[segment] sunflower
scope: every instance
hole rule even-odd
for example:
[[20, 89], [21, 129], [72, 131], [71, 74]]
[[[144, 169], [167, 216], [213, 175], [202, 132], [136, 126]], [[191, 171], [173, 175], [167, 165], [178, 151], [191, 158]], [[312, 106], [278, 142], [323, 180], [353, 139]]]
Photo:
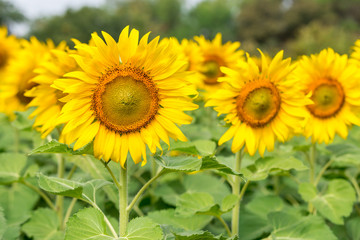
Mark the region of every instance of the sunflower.
[[360, 39], [358, 39], [355, 43], [355, 44], [352, 48], [353, 51], [352, 52], [350, 58], [350, 62], [354, 62], [356, 65], [357, 63], [359, 67], [360, 65]]
[[298, 67], [294, 74], [295, 78], [297, 78], [304, 93], [305, 94], [312, 93], [311, 97], [313, 104], [306, 106], [309, 113], [309, 117], [303, 133], [307, 137], [312, 137], [312, 142], [316, 142], [320, 143], [325, 142], [326, 144], [332, 141], [337, 132], [342, 138], [346, 138], [348, 133], [348, 127], [353, 124], [360, 125], [360, 119], [357, 114], [360, 104], [360, 91], [359, 87], [360, 77], [360, 72], [358, 67], [354, 64], [350, 64], [346, 55], [340, 55], [329, 48], [321, 51], [318, 55], [304, 56], [298, 63]]
[[237, 50], [240, 46], [240, 42], [228, 42], [222, 45], [222, 36], [219, 32], [212, 41], [206, 40], [204, 36], [195, 36], [194, 38], [199, 45], [203, 61], [200, 64], [195, 70], [199, 71], [201, 74], [201, 76], [196, 83], [199, 89], [203, 89], [209, 93], [213, 92], [221, 87], [221, 83], [217, 79], [225, 75], [220, 71], [221, 66], [222, 67], [234, 68], [238, 60], [243, 58], [244, 52], [241, 50]]
[[75, 46], [90, 56], [72, 55], [82, 70], [65, 74], [66, 80], [56, 80], [55, 85], [69, 95], [62, 99], [65, 103], [59, 120], [65, 123], [62, 133], [64, 137], [63, 141], [68, 144], [75, 142], [74, 149], [79, 149], [93, 140], [94, 156], [105, 161], [114, 160], [124, 166], [129, 151], [134, 162], [139, 163], [143, 159], [142, 165], [146, 163], [146, 144], [154, 154], [157, 147], [161, 149], [160, 139], [169, 145], [169, 137], [183, 141], [188, 140], [175, 124], [189, 124], [193, 119], [182, 111], [196, 109], [197, 105], [193, 104], [189, 96], [198, 94], [187, 79], [192, 75], [184, 70], [185, 61], [179, 60], [171, 38], [167, 43], [159, 44], [159, 36], [148, 43], [149, 33], [142, 37], [139, 43], [139, 32], [134, 29], [129, 33], [129, 26], [121, 32], [117, 43], [108, 33], [102, 32], [105, 42], [98, 36], [94, 34], [91, 36], [96, 46], [80, 45]]
[[0, 111], [6, 113], [10, 118], [14, 117], [13, 111], [23, 111], [26, 109], [26, 105], [33, 99], [24, 95], [25, 92], [35, 86], [37, 84], [29, 80], [36, 76], [34, 69], [37, 68], [38, 64], [48, 57], [50, 49], [54, 49], [55, 47], [52, 41], [48, 40], [46, 44], [39, 41], [34, 37], [31, 37], [30, 41], [24, 40], [21, 41], [22, 49], [18, 51], [16, 57], [9, 62], [8, 68], [5, 76], [0, 86], [0, 104], [1, 108]]
[[12, 35], [8, 36], [7, 28], [5, 27], [0, 27], [0, 82], [2, 82], [5, 75], [5, 72], [9, 64], [9, 63], [16, 55], [17, 50], [20, 48], [19, 40], [14, 36]]
[[226, 114], [225, 121], [229, 123], [230, 127], [219, 140], [219, 145], [233, 138], [231, 150], [237, 153], [245, 144], [245, 149], [253, 156], [257, 149], [262, 156], [267, 148], [268, 152], [273, 150], [275, 140], [285, 141], [290, 137], [293, 130], [299, 126], [300, 122], [306, 115], [306, 111], [304, 107], [309, 101], [297, 86], [298, 81], [290, 78], [290, 74], [295, 67], [290, 65], [291, 60], [287, 59], [283, 60], [283, 51], [281, 51], [268, 63], [267, 58], [261, 52], [262, 58], [261, 67], [257, 66], [253, 59], [247, 54], [247, 60], [239, 61], [235, 69], [223, 67], [220, 70], [226, 75], [218, 80], [224, 83], [223, 88], [212, 94], [206, 104], [206, 106], [215, 106], [215, 110], [220, 114]]
[[65, 42], [62, 42], [57, 48], [50, 51], [49, 56], [42, 61], [34, 71], [36, 75], [34, 78], [30, 79], [30, 82], [36, 84], [33, 88], [25, 93], [25, 96], [33, 100], [26, 107], [36, 107], [29, 117], [32, 118], [36, 117], [33, 127], [41, 132], [44, 139], [58, 124], [58, 120], [63, 103], [58, 100], [65, 96], [61, 91], [55, 88], [51, 87], [55, 80], [61, 77], [66, 73], [72, 71], [77, 70], [78, 66], [73, 58], [68, 55], [73, 51], [68, 49]]

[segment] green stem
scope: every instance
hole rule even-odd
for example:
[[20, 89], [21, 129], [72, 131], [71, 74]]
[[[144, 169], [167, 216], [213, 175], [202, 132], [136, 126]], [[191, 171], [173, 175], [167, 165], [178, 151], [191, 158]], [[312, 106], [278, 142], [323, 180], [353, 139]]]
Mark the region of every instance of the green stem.
[[66, 212], [63, 223], [62, 224], [60, 227], [60, 229], [64, 230], [65, 225], [66, 227], [66, 222], [67, 222], [70, 216], [74, 206], [75, 206], [76, 202], [77, 202], [77, 198], [73, 198]]
[[314, 182], [314, 186], [317, 186], [320, 181], [321, 178], [325, 172], [334, 161], [333, 159], [331, 160], [329, 160], [323, 167], [320, 171]]
[[133, 198], [131, 202], [126, 208], [128, 215], [129, 213], [135, 204], [142, 194], [151, 184], [152, 183], [158, 178], [165, 173], [163, 172], [165, 171], [161, 170], [152, 178], [145, 184], [143, 186], [137, 193], [134, 198]]
[[[63, 221], [63, 210], [64, 200], [64, 196], [57, 195], [56, 198], [56, 203], [55, 205], [57, 213], [59, 218], [59, 222], [62, 223]], [[61, 154], [55, 154], [58, 161], [58, 170], [57, 174], [58, 178], [62, 178], [64, 177], [65, 167], [65, 161]]]
[[356, 191], [357, 195], [357, 201], [360, 202], [360, 188], [358, 183], [356, 179], [356, 178], [349, 176], [348, 177], [348, 178], [353, 185]]
[[[232, 236], [238, 236], [239, 232], [240, 209], [240, 198], [239, 200], [234, 207], [232, 211]], [[240, 195], [241, 179], [239, 176], [234, 176], [234, 179], [232, 187], [232, 193], [237, 196], [239, 196]], [[237, 152], [235, 156], [235, 171], [238, 172], [240, 171], [241, 167], [242, 154], [242, 150], [238, 152]]]
[[[310, 150], [309, 163], [309, 168], [310, 166], [309, 173], [309, 181], [312, 185], [316, 187], [315, 182], [315, 171], [316, 153], [316, 143], [313, 143], [311, 146]], [[312, 215], [314, 212], [314, 207], [312, 203], [310, 201], [308, 204], [308, 210]]]
[[225, 228], [228, 235], [229, 236], [231, 236], [231, 232], [227, 224], [221, 216], [215, 216], [223, 225]]
[[22, 181], [19, 181], [19, 183], [23, 184], [36, 192], [41, 196], [48, 205], [49, 207], [55, 211], [56, 211], [56, 207], [55, 206], [52, 202], [47, 195], [38, 188], [29, 183], [24, 180], [20, 180]]
[[121, 187], [119, 183], [111, 169], [105, 162], [104, 163], [103, 161], [104, 165], [110, 174], [116, 186], [119, 190], [120, 192]]
[[67, 174], [67, 179], [70, 180], [75, 172], [77, 168], [77, 165], [74, 164], [71, 169], [68, 175]]
[[127, 209], [128, 201], [128, 192], [127, 171], [127, 160], [124, 165], [124, 168], [120, 167], [120, 184], [121, 188], [119, 190], [119, 227], [120, 237], [126, 236], [125, 235], [126, 231], [128, 222], [128, 213]]
[[241, 201], [246, 191], [249, 184], [250, 184], [250, 180], [247, 180], [242, 189], [241, 190], [239, 197], [240, 201]]
[[13, 127], [14, 131], [14, 151], [15, 153], [19, 153], [20, 141], [20, 133], [19, 129], [18, 129], [15, 127]]

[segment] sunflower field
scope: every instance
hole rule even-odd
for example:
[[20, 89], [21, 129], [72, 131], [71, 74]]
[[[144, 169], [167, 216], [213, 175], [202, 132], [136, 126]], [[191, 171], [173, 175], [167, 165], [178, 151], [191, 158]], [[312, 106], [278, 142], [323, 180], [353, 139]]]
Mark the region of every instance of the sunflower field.
[[[233, 40], [224, 26], [224, 33], [214, 25], [212, 34], [200, 33], [190, 37], [181, 37], [179, 25], [177, 34], [157, 35], [162, 27], [155, 28], [155, 33], [128, 24], [120, 28], [89, 32], [86, 42], [82, 37], [58, 40], [56, 34], [43, 41], [38, 26], [34, 26], [29, 37], [14, 36], [5, 25], [0, 27], [0, 239], [7, 240], [224, 240], [360, 240], [360, 38], [352, 41], [346, 52], [330, 45], [308, 54], [301, 49], [303, 41], [280, 44], [279, 32], [277, 45], [262, 41], [259, 35], [251, 40], [245, 39], [245, 48], [240, 40]], [[298, 1], [280, 1], [283, 11], [293, 11]], [[209, 11], [210, 2], [221, 13], [219, 0], [206, 0], [199, 4]], [[260, 1], [242, 3], [247, 9], [256, 8]], [[180, 1], [159, 1], [164, 6], [173, 6]], [[251, 19], [245, 10], [237, 19], [247, 18]], [[321, 6], [313, 5], [312, 11], [322, 11]], [[264, 0], [264, 6], [269, 3], [277, 0]], [[349, 11], [354, 8], [356, 4], [347, 6]], [[141, 4], [155, 4], [149, 0]]]

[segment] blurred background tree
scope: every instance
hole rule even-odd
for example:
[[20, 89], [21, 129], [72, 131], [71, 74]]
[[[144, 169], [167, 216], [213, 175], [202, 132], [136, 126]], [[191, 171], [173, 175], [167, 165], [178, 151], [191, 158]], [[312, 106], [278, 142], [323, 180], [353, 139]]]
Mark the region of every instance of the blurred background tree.
[[[84, 42], [88, 41], [92, 32], [106, 31], [116, 38], [122, 28], [128, 25], [139, 30], [141, 34], [151, 31], [153, 36], [160, 35], [164, 37], [174, 36], [180, 39], [202, 34], [209, 38], [213, 38], [217, 32], [222, 32], [224, 41], [241, 41], [243, 48], [253, 54], [257, 52], [255, 48], [260, 48], [272, 55], [283, 48], [287, 56], [296, 57], [303, 54], [316, 53], [325, 48], [331, 47], [340, 53], [348, 53], [349, 49], [360, 35], [360, 0], [221, 0], [203, 0], [189, 8], [189, 0], [108, 0], [101, 8], [86, 7], [76, 10], [69, 9], [62, 15], [40, 18], [32, 21], [30, 31], [27, 37], [34, 35], [43, 40], [50, 37], [56, 42], [63, 40], [70, 42], [71, 37]], [[21, 14], [10, 4], [4, 0], [0, 0], [0, 20], [2, 24], [23, 19]]]
[[10, 25], [11, 23], [24, 21], [25, 19], [24, 15], [18, 10], [16, 9], [14, 5], [7, 1], [1, 0], [0, 1], [0, 26], [6, 25]]

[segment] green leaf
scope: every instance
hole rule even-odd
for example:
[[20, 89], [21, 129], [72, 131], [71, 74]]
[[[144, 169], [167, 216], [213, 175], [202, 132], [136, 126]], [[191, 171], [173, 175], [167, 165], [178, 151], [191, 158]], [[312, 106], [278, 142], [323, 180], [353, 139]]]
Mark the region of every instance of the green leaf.
[[21, 176], [21, 172], [25, 166], [26, 164], [26, 158], [24, 155], [15, 153], [0, 153], [0, 184], [8, 184], [17, 181]]
[[31, 130], [34, 122], [33, 118], [31, 121], [28, 117], [32, 111], [33, 110], [29, 109], [23, 112], [21, 112], [15, 111], [14, 113], [16, 116], [15, 120], [11, 122], [11, 125], [20, 130]]
[[40, 173], [39, 176], [38, 183], [40, 188], [48, 192], [53, 194], [71, 197], [77, 198], [81, 198], [82, 195], [83, 187], [81, 183], [65, 179], [54, 177], [49, 177], [44, 175]]
[[89, 144], [82, 148], [76, 151], [75, 151], [67, 145], [59, 142], [55, 140], [53, 140], [31, 151], [29, 154], [42, 153], [68, 153], [74, 155], [91, 154], [92, 152], [92, 144]]
[[163, 157], [159, 156], [155, 156], [155, 159], [158, 164], [164, 168], [169, 170], [172, 171], [176, 171], [191, 172], [200, 170], [201, 165], [202, 161], [196, 157], [190, 156], [179, 156], [175, 157], [165, 156]]
[[175, 209], [167, 209], [165, 210], [149, 212], [147, 216], [157, 223], [163, 225], [170, 225], [174, 227], [179, 228], [186, 230], [199, 230], [206, 226], [211, 220], [212, 218], [211, 216], [199, 215], [195, 215], [190, 218], [175, 214]]
[[46, 208], [41, 208], [33, 212], [31, 219], [27, 223], [23, 225], [22, 229], [26, 234], [27, 236], [32, 237], [36, 240], [59, 240], [64, 239], [63, 233], [58, 230], [59, 226], [59, 220], [56, 212], [50, 209]]
[[207, 156], [203, 158], [202, 157], [202, 161], [201, 170], [206, 170], [213, 169], [224, 173], [233, 175], [242, 176], [242, 174], [238, 173], [229, 167], [217, 161], [216, 157], [212, 156]]
[[39, 195], [35, 192], [29, 188], [19, 183], [15, 183], [10, 187], [4, 186], [0, 186], [0, 207], [3, 208], [5, 217], [7, 221], [7, 227], [2, 239], [11, 240], [19, 239], [20, 231], [20, 225], [24, 223], [31, 215], [31, 211], [39, 199]]
[[200, 154], [200, 156], [206, 156], [214, 154], [214, 153], [216, 149], [216, 143], [212, 141], [208, 140], [197, 140], [193, 142], [197, 150]]
[[224, 237], [220, 235], [221, 236], [215, 236], [211, 233], [207, 231], [198, 231], [200, 232], [192, 233], [193, 232], [187, 233], [174, 233], [175, 239], [176, 240], [238, 240], [238, 238], [237, 236], [229, 238]]
[[238, 202], [240, 200], [238, 195], [231, 194], [227, 196], [222, 200], [221, 209], [222, 212], [227, 212], [231, 210]]
[[151, 219], [147, 217], [141, 217], [133, 219], [129, 222], [126, 233], [126, 236], [119, 239], [134, 240], [162, 240], [163, 238], [163, 234], [161, 229], [160, 226]]
[[241, 234], [241, 240], [245, 240], [262, 239], [260, 237], [267, 233], [271, 232], [272, 228], [272, 227], [267, 218], [265, 219], [254, 214], [247, 212], [249, 211], [244, 211], [240, 210], [242, 211], [241, 213], [239, 225], [239, 231]]
[[245, 168], [240, 171], [248, 180], [255, 181], [266, 179], [271, 172], [280, 170], [285, 171], [292, 169], [300, 171], [308, 169], [303, 163], [302, 161], [297, 159], [292, 156], [278, 156], [276, 157], [270, 157], [260, 158], [253, 164]]
[[336, 179], [330, 181], [327, 189], [324, 195], [319, 195], [314, 198], [311, 201], [316, 209], [325, 217], [331, 221], [336, 224], [344, 224], [343, 217], [349, 216], [352, 211], [353, 205], [356, 199], [356, 194], [350, 183], [345, 180], [341, 179]]
[[306, 217], [302, 216], [297, 216], [290, 214], [282, 212], [272, 212], [274, 213], [269, 213], [268, 217], [273, 227], [272, 237], [273, 239], [296, 240], [311, 240], [318, 239], [335, 240], [337, 239], [321, 217], [312, 215]]
[[94, 208], [86, 208], [81, 210], [71, 217], [69, 219], [67, 223], [66, 231], [65, 236], [65, 240], [85, 240], [89, 239], [96, 240], [113, 240], [118, 239], [109, 235], [106, 231], [106, 225], [103, 214], [98, 210]]
[[206, 212], [210, 210], [215, 204], [214, 199], [209, 193], [201, 192], [196, 192], [192, 193], [185, 193], [180, 196], [177, 200], [176, 207], [176, 213], [182, 216], [191, 216], [196, 214], [197, 213]]
[[83, 188], [82, 197], [83, 198], [86, 200], [96, 203], [96, 191], [101, 188], [108, 185], [112, 185], [114, 183], [101, 179], [93, 179], [83, 184]]
[[264, 219], [267, 219], [267, 215], [271, 212], [278, 211], [282, 210], [284, 207], [284, 203], [282, 199], [280, 197], [272, 195], [267, 195], [269, 196], [255, 196], [253, 200], [246, 205], [246, 210]]
[[0, 239], [4, 239], [2, 238], [5, 232], [7, 227], [7, 223], [5, 218], [3, 208], [0, 207]]
[[304, 200], [308, 202], [315, 198], [317, 194], [317, 190], [316, 190], [315, 186], [310, 183], [308, 183], [304, 182], [306, 183], [301, 183], [299, 186], [299, 193]]
[[195, 143], [189, 142], [184, 142], [176, 141], [172, 141], [170, 144], [170, 150], [173, 151], [177, 151], [182, 153], [194, 155], [198, 155], [198, 153], [194, 144]]
[[360, 240], [360, 227], [359, 229], [360, 223], [360, 217], [356, 217], [347, 221], [345, 225], [346, 229], [347, 232], [350, 237], [351, 240]]

